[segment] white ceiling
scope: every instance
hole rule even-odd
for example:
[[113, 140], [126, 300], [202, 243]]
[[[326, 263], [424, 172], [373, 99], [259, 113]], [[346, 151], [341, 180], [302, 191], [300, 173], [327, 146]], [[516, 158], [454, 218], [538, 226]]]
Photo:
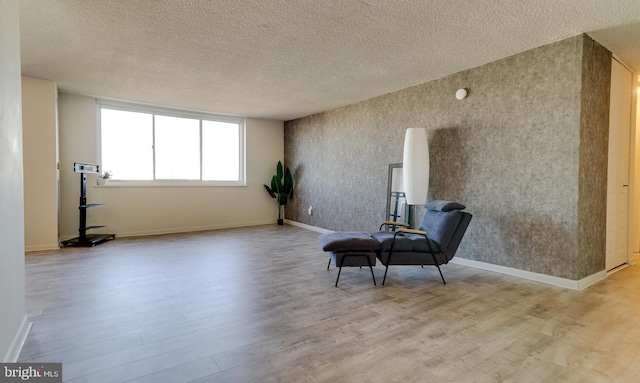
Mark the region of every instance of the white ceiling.
[[381, 0], [210, 0], [19, 0], [23, 75], [56, 81], [61, 91], [170, 107], [260, 118], [287, 120], [346, 105], [422, 83], [585, 32], [615, 53], [634, 69], [640, 69], [640, 0], [409, 0], [403, 1]]

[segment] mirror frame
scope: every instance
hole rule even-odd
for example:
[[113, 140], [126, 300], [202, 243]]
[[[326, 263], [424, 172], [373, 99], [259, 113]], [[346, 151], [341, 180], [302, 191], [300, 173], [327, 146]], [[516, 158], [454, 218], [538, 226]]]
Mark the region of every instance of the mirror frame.
[[[387, 198], [385, 217], [385, 221], [391, 221], [390, 211], [391, 205], [391, 197], [393, 181], [393, 174], [395, 169], [403, 169], [403, 163], [393, 163], [389, 164], [388, 173]], [[409, 214], [408, 205], [405, 204], [405, 210], [402, 215], [403, 219], [401, 222], [409, 223]]]

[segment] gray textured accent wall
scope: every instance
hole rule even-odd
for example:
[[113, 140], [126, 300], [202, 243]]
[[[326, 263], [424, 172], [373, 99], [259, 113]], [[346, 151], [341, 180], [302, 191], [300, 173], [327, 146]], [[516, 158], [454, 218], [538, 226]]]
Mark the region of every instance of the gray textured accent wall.
[[576, 263], [578, 279], [605, 269], [606, 237], [607, 170], [611, 75], [612, 58], [611, 53], [599, 44], [588, 37], [583, 40], [583, 64], [580, 130], [578, 235], [578, 258]]
[[[333, 230], [376, 230], [385, 215], [388, 164], [401, 162], [404, 133], [408, 127], [423, 127], [428, 130], [431, 167], [429, 199], [455, 200], [466, 205], [474, 218], [458, 253], [459, 257], [576, 280], [604, 269], [605, 244], [607, 147], [610, 67], [611, 54], [584, 34], [433, 81], [352, 105], [285, 123], [285, 162], [292, 170], [297, 185], [295, 197], [286, 208], [287, 219]], [[460, 102], [454, 98], [455, 90], [463, 87], [469, 89], [469, 96]], [[313, 216], [306, 215], [308, 206], [315, 208]]]

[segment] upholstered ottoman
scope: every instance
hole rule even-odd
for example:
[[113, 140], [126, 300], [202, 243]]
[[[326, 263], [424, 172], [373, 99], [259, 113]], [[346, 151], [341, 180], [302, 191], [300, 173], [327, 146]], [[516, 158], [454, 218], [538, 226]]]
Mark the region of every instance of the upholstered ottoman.
[[322, 250], [328, 252], [330, 259], [327, 268], [328, 270], [332, 261], [339, 269], [335, 285], [337, 287], [342, 267], [354, 267], [369, 266], [375, 286], [376, 284], [375, 278], [372, 267], [376, 264], [376, 255], [380, 248], [380, 243], [367, 234], [362, 232], [336, 232], [323, 234], [318, 237], [318, 244]]

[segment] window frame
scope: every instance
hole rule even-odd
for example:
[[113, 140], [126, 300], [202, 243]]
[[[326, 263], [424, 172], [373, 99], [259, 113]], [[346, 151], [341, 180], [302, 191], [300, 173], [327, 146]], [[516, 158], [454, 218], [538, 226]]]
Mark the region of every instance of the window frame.
[[[97, 154], [98, 162], [102, 165], [102, 119], [101, 114], [102, 108], [130, 112], [134, 112], [173, 117], [199, 119], [200, 170], [200, 180], [175, 180], [155, 179], [156, 173], [156, 157], [155, 148], [153, 148], [153, 180], [120, 180], [116, 178], [110, 180], [104, 187], [178, 187], [201, 186], [211, 187], [230, 186], [246, 186], [246, 118], [238, 116], [224, 115], [154, 106], [102, 99], [98, 99], [96, 104], [97, 110]], [[203, 120], [239, 124], [239, 180], [228, 181], [218, 180], [202, 180], [203, 156], [202, 149], [203, 145], [202, 138]], [[155, 125], [151, 134], [155, 137]]]

